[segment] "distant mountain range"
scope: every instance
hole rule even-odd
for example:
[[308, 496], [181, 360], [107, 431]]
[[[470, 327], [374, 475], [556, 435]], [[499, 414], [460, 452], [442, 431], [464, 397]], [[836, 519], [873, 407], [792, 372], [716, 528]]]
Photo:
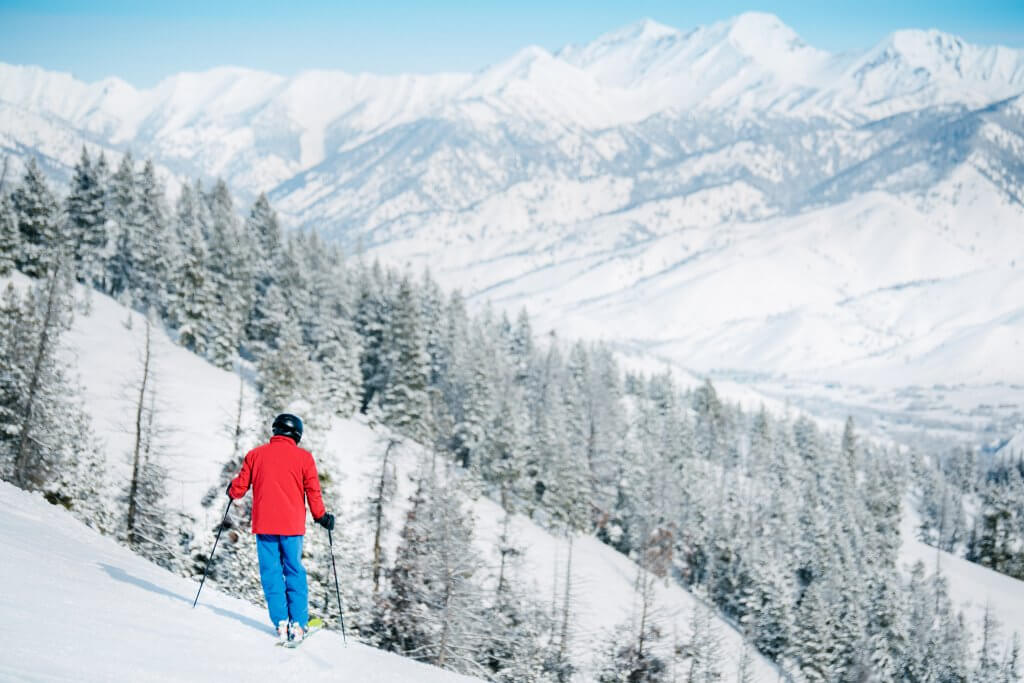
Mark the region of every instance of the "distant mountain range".
[[[646, 20], [554, 53], [532, 46], [478, 73], [394, 77], [310, 70], [290, 78], [231, 67], [174, 76], [145, 91], [113, 78], [90, 84], [38, 68], [0, 65], [0, 149], [19, 157], [37, 155], [54, 176], [66, 175], [83, 145], [155, 159], [176, 178], [222, 176], [245, 197], [266, 191], [291, 225], [308, 227], [372, 255], [431, 269], [443, 282], [510, 308], [525, 305], [545, 323], [566, 333], [602, 337], [634, 352], [784, 392], [784, 385], [895, 387], [945, 385], [1024, 387], [1024, 50], [972, 45], [940, 31], [899, 30], [867, 50], [833, 54], [809, 46], [775, 16], [751, 13], [685, 32]], [[961, 405], [935, 391], [924, 408], [933, 422], [1003, 400], [983, 391]], [[1024, 421], [1015, 398], [1005, 410], [962, 421], [977, 431]], [[849, 392], [831, 393], [827, 401], [847, 402]]]

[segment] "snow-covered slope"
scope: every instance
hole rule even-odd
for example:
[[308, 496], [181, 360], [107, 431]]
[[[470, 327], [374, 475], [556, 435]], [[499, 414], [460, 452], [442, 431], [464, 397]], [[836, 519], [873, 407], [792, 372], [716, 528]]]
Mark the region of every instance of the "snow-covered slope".
[[198, 608], [191, 608], [197, 585], [151, 564], [73, 519], [67, 512], [9, 484], [0, 482], [0, 542], [4, 549], [4, 560], [0, 565], [0, 638], [4, 644], [0, 664], [0, 679], [15, 681], [221, 681], [232, 680], [315, 681], [357, 680], [369, 683], [452, 683], [474, 680], [352, 642], [345, 646], [339, 633], [321, 632], [296, 651], [276, 647], [263, 609], [218, 593], [214, 585], [205, 585]]
[[[616, 627], [633, 619], [637, 608], [637, 564], [591, 536], [576, 535], [573, 541], [571, 583], [572, 614], [570, 647], [574, 664], [581, 669], [581, 680], [590, 680], [596, 658], [615, 633]], [[508, 531], [509, 539], [520, 551], [517, 575], [542, 600], [564, 595], [565, 567], [568, 556], [568, 540], [550, 533], [522, 514], [511, 517]], [[358, 421], [337, 421], [326, 438], [330, 452], [326, 457], [337, 457], [344, 479], [341, 487], [346, 501], [358, 503], [366, 498], [366, 483], [379, 466], [380, 434]], [[695, 610], [707, 608], [700, 599], [667, 579], [654, 584], [652, 601], [659, 626], [665, 634], [675, 633], [684, 639], [692, 624]], [[497, 566], [500, 560], [496, 543], [503, 531], [504, 514], [498, 503], [482, 497], [473, 504], [476, 544], [490, 566]], [[393, 456], [398, 478], [398, 504], [391, 510], [392, 528], [396, 531], [402, 527], [405, 501], [413, 494], [417, 448], [404, 447]], [[712, 618], [713, 627], [722, 641], [721, 668], [727, 677], [736, 672], [745, 646], [743, 637], [734, 627], [718, 618]], [[779, 671], [767, 660], [755, 654], [752, 666], [753, 680], [769, 682], [779, 679]], [[357, 514], [357, 506], [351, 504], [349, 518]]]
[[[193, 670], [225, 647], [239, 650], [231, 656], [245, 659], [256, 642], [271, 653], [252, 657], [252, 672], [263, 666], [284, 666], [271, 644], [264, 610], [211, 594], [203, 624], [217, 633], [213, 643], [192, 643], [190, 600], [196, 586], [137, 559], [107, 539], [95, 537], [66, 513], [21, 492], [0, 488], [0, 543], [14, 547], [0, 574], [4, 585], [49, 586], [54, 592], [38, 602], [35, 591], [6, 597], [0, 615], [6, 629], [37, 613], [62, 613], [61, 576], [81, 587], [64, 626], [70, 654], [107, 650], [84, 634], [98, 620], [118, 633], [139, 619], [137, 656], [130, 660], [141, 680], [168, 678], [189, 679]], [[230, 433], [238, 403], [239, 379], [173, 344], [162, 330], [154, 330], [152, 380], [165, 447], [158, 456], [169, 471], [169, 505], [197, 518], [197, 531], [215, 527], [223, 507], [202, 507], [200, 498], [219, 481], [221, 466], [231, 455]], [[138, 380], [145, 330], [144, 317], [102, 294], [90, 293], [90, 312], [76, 315], [64, 349], [79, 372], [87, 406], [115, 488], [128, 479], [131, 437], [122, 419], [132, 411], [132, 388]], [[634, 616], [637, 567], [633, 562], [592, 537], [576, 536], [573, 549], [571, 653], [584, 681], [616, 627]], [[333, 420], [329, 429], [307, 435], [320, 462], [328, 463], [339, 476], [340, 501], [326, 501], [343, 525], [353, 526], [360, 517], [386, 430], [359, 420]], [[513, 518], [509, 529], [514, 543], [523, 548], [518, 576], [536, 597], [563, 593], [567, 543], [521, 515]], [[686, 634], [700, 600], [675, 584], [659, 582], [655, 588], [655, 608], [666, 633]], [[499, 505], [485, 498], [474, 503], [475, 539], [485, 560], [498, 566], [497, 542], [504, 515]], [[395, 455], [398, 490], [392, 510], [391, 557], [411, 491], [417, 447], [406, 446]], [[722, 670], [732, 676], [744, 649], [742, 636], [730, 625], [714, 617], [713, 622], [722, 639]], [[311, 659], [296, 670], [276, 669], [298, 679], [332, 660], [337, 642], [327, 639], [299, 651]], [[167, 646], [143, 641], [164, 639], [193, 649], [188, 669], [166, 671], [174, 656], [153, 657], [153, 668], [146, 668], [147, 654]], [[64, 669], [47, 668], [43, 647], [31, 644], [32, 636], [12, 640], [38, 659], [26, 658], [24, 671], [34, 671], [42, 678], [61, 675]], [[753, 662], [755, 680], [768, 682], [779, 679], [773, 664], [756, 655]], [[266, 437], [266, 425], [256, 425], [249, 410], [243, 418], [249, 440]], [[125, 608], [115, 601], [129, 589], [142, 592]], [[212, 666], [209, 678], [231, 671], [231, 660]], [[371, 656], [359, 648], [360, 665], [373, 666]], [[112, 669], [102, 668], [94, 679], [116, 678]], [[19, 583], [23, 572], [36, 574], [39, 582]], [[398, 671], [407, 680], [436, 680]], [[20, 287], [28, 282], [22, 275], [13, 276]], [[395, 666], [381, 663], [383, 677]], [[105, 659], [95, 666], [116, 666]], [[150, 620], [162, 622], [150, 628]]]
[[1024, 582], [986, 568], [927, 545], [918, 540], [916, 535], [920, 520], [911, 507], [904, 505], [901, 527], [902, 541], [900, 559], [906, 569], [918, 562], [923, 563], [929, 575], [937, 570], [947, 579], [953, 604], [964, 613], [967, 625], [978, 634], [986, 608], [990, 609], [1001, 625], [1002, 635], [1009, 637], [1016, 633], [1024, 638]]
[[[154, 158], [172, 175], [224, 176], [243, 199], [267, 190], [289, 225], [309, 227], [352, 248], [418, 269], [429, 266], [441, 283], [513, 308], [522, 305], [561, 333], [595, 336], [698, 373], [758, 382], [758, 392], [790, 395], [814, 412], [865, 412], [872, 430], [926, 423], [970, 439], [1006, 432], [1020, 416], [997, 407], [1023, 398], [1024, 365], [1010, 362], [1022, 344], [1020, 292], [1024, 284], [1024, 50], [974, 45], [938, 31], [900, 30], [869, 49], [833, 55], [808, 45], [773, 14], [749, 13], [686, 32], [645, 20], [554, 52], [531, 46], [477, 73], [390, 77], [312, 70], [289, 78], [231, 67], [174, 76], [145, 91], [113, 78], [90, 84], [34, 67], [0, 65], [0, 147], [17, 157], [40, 155], [53, 175], [66, 175], [82, 144]], [[879, 411], [876, 391], [937, 385], [964, 388], [931, 393], [927, 420], [899, 406]], [[817, 400], [823, 386], [864, 388], [828, 392], [826, 407]]]

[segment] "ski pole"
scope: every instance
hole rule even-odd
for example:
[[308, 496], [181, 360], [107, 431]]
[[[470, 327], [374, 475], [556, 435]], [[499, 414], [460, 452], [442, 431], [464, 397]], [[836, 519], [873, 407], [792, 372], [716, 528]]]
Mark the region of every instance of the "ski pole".
[[333, 539], [331, 530], [328, 529], [330, 549], [331, 559], [332, 566], [335, 580], [336, 594], [339, 606], [339, 614], [343, 637], [343, 642], [347, 647], [347, 638], [345, 629], [343, 611], [336, 567], [333, 549]]
[[195, 599], [193, 605], [194, 609], [196, 605], [207, 575], [208, 570], [217, 546], [221, 534], [225, 526], [225, 523], [233, 500], [230, 497], [222, 519], [216, 536], [214, 545], [206, 564], [201, 582]]

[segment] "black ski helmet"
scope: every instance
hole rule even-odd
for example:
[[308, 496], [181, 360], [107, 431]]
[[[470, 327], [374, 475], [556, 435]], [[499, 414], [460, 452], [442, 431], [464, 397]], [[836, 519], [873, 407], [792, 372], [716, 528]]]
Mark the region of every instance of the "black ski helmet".
[[274, 435], [282, 435], [293, 439], [296, 444], [300, 442], [303, 432], [303, 422], [298, 416], [286, 413], [282, 413], [277, 416], [274, 421], [272, 427], [272, 431]]

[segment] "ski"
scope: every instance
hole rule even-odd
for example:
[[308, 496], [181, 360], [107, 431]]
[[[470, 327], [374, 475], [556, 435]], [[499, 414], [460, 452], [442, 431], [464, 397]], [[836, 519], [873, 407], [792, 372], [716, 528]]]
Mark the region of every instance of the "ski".
[[299, 641], [278, 641], [275, 645], [291, 649], [294, 649], [300, 646], [314, 634], [324, 629], [325, 623], [321, 618], [311, 618], [308, 623], [306, 632], [303, 639]]

